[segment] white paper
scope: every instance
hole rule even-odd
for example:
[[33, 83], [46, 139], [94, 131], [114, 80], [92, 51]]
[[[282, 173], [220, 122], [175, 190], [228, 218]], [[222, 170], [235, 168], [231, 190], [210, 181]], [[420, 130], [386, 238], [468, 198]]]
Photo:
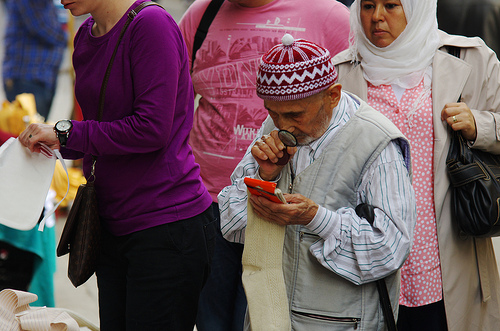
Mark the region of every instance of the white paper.
[[53, 152], [50, 158], [47, 152], [43, 153], [33, 153], [19, 142], [18, 139], [11, 138], [0, 147], [0, 224], [19, 230], [30, 230], [36, 225], [41, 215], [54, 173], [56, 158]]

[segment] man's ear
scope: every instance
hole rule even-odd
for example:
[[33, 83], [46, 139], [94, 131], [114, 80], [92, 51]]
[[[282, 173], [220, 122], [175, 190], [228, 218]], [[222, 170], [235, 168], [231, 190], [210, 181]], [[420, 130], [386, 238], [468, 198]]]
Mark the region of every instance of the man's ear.
[[341, 95], [342, 85], [338, 83], [335, 83], [327, 89], [327, 92], [331, 100], [332, 104], [332, 109], [337, 106], [340, 100]]

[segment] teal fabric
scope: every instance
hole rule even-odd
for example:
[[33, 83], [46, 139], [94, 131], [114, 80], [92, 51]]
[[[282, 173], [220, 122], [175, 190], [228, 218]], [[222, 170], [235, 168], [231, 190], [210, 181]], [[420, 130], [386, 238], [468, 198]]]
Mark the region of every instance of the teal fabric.
[[28, 291], [38, 295], [38, 300], [31, 304], [31, 306], [40, 306], [55, 307], [54, 290], [54, 282], [53, 278], [56, 268], [56, 255], [55, 250], [56, 246], [55, 231], [55, 227], [45, 227], [43, 232], [38, 231], [38, 225], [31, 230], [25, 231], [16, 230], [2, 225], [0, 225], [0, 240], [4, 241], [20, 249], [29, 251], [36, 254], [33, 279]]

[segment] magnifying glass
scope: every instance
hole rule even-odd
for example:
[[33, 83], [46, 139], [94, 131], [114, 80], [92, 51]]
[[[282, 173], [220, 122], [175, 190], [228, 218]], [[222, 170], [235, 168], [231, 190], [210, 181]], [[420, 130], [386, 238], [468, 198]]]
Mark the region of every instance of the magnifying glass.
[[[297, 138], [290, 132], [286, 130], [281, 130], [278, 132], [278, 136], [282, 142], [286, 147], [290, 147], [294, 147], [298, 145]], [[277, 165], [283, 165], [287, 164], [290, 158], [290, 154], [287, 152], [287, 148], [283, 149], [283, 155], [282, 157], [278, 159]]]

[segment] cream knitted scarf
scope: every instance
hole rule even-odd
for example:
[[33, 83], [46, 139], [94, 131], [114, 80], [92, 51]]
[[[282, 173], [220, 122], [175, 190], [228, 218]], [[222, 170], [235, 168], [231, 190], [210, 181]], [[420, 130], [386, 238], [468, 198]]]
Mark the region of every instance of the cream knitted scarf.
[[272, 223], [262, 219], [253, 212], [253, 208], [248, 201], [247, 206], [247, 224], [245, 232], [245, 244], [242, 258], [243, 270], [242, 280], [247, 299], [251, 330], [256, 331], [287, 331], [291, 329], [288, 302], [282, 267], [282, 257], [285, 231], [286, 227]]

